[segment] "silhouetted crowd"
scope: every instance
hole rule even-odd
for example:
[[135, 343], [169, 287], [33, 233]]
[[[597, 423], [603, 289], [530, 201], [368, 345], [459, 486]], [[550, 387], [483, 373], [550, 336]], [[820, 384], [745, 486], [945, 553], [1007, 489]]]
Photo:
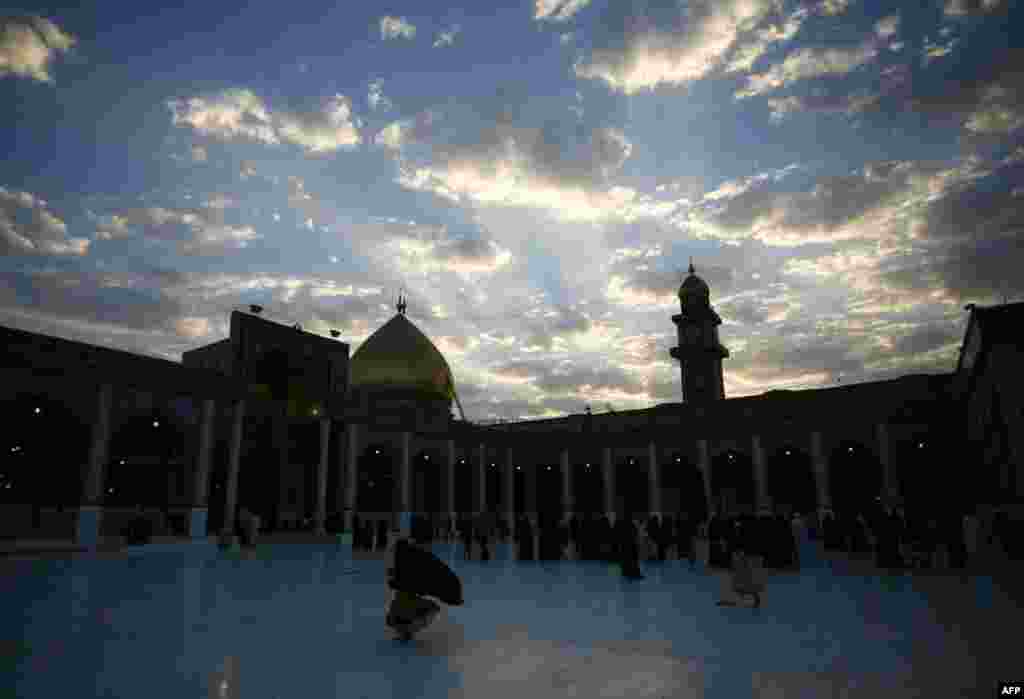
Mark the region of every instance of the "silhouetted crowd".
[[[755, 557], [764, 568], [793, 569], [801, 567], [800, 547], [794, 521], [805, 522], [809, 539], [821, 539], [823, 551], [873, 558], [880, 568], [965, 567], [984, 541], [999, 543], [1007, 551], [1016, 544], [1005, 513], [998, 513], [987, 525], [973, 513], [922, 513], [909, 517], [902, 507], [884, 508], [879, 506], [864, 512], [828, 511], [820, 519], [815, 512], [798, 519], [780, 513], [736, 514], [725, 516], [713, 513], [705, 520], [683, 513], [643, 519], [631, 516], [617, 517], [614, 525], [604, 513], [578, 513], [566, 520], [555, 514], [540, 513], [534, 518], [518, 516], [513, 534], [504, 519], [491, 513], [453, 518], [414, 516], [412, 521], [415, 537], [426, 542], [445, 540], [461, 542], [465, 559], [491, 560], [495, 542], [512, 543], [516, 560], [531, 561], [584, 560], [622, 563], [624, 576], [641, 576], [635, 561], [687, 560], [692, 565], [697, 561], [697, 539], [706, 539], [708, 567], [731, 569], [736, 552]], [[387, 519], [363, 520], [356, 514], [353, 520], [353, 549], [387, 551], [390, 526]]]

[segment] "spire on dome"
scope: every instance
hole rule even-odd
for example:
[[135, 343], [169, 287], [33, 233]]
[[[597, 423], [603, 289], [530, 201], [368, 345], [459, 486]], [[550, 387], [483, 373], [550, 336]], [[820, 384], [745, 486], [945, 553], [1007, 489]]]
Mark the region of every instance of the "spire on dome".
[[695, 269], [693, 263], [693, 259], [691, 255], [690, 260], [689, 268], [688, 270], [690, 275], [694, 275], [695, 273]]
[[398, 312], [402, 315], [405, 315], [407, 305], [402, 295], [400, 294], [396, 307]]

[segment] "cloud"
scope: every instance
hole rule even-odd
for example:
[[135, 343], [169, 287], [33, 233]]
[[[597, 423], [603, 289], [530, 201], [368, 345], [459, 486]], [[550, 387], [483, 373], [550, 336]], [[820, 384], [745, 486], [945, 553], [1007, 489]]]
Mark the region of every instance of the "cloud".
[[877, 56], [877, 47], [870, 41], [854, 48], [804, 48], [791, 53], [780, 63], [774, 65], [765, 72], [749, 75], [746, 88], [738, 90], [734, 96], [738, 99], [754, 96], [785, 87], [799, 80], [831, 75], [844, 75], [865, 64]]
[[450, 29], [440, 32], [432, 47], [434, 48], [438, 48], [452, 45], [462, 28], [458, 25], [453, 25]]
[[28, 192], [8, 189], [0, 185], [0, 256], [26, 255], [83, 256], [88, 252], [90, 241], [86, 238], [69, 238], [66, 223], [50, 210], [47, 202]]
[[167, 104], [173, 115], [172, 122], [174, 126], [187, 126], [202, 134], [227, 141], [239, 139], [255, 141], [270, 145], [289, 143], [297, 145], [310, 154], [321, 154], [356, 146], [361, 142], [359, 131], [360, 121], [352, 117], [350, 100], [339, 94], [324, 100], [319, 111], [309, 112], [280, 111], [272, 114], [262, 99], [250, 90], [234, 88], [210, 97], [198, 97], [170, 100]]
[[837, 16], [846, 12], [853, 0], [822, 0], [816, 8], [818, 13], [828, 16]]
[[[44, 323], [61, 327], [55, 334], [64, 337], [78, 337], [96, 344], [104, 344], [101, 338], [110, 336], [110, 329], [115, 328], [122, 337], [126, 331], [161, 331], [175, 334], [178, 321], [185, 315], [182, 304], [164, 291], [167, 287], [182, 283], [184, 278], [180, 273], [164, 270], [148, 269], [143, 266], [131, 272], [101, 272], [55, 269], [27, 269], [16, 272], [24, 297], [21, 307], [30, 310], [18, 315], [34, 324]], [[119, 337], [119, 348], [126, 349], [120, 340], [128, 338]]]
[[383, 80], [378, 80], [370, 83], [368, 90], [368, 95], [367, 100], [370, 107], [373, 111], [379, 108], [387, 109], [391, 109], [393, 105], [389, 99], [383, 93]]
[[534, 20], [562, 21], [566, 21], [572, 18], [576, 14], [590, 4], [590, 0], [535, 0], [534, 16]]
[[[602, 32], [593, 39], [593, 48], [589, 57], [576, 63], [574, 69], [577, 77], [602, 80], [614, 89], [629, 94], [652, 89], [660, 85], [683, 85], [704, 77], [719, 64], [745, 34], [751, 32], [766, 18], [778, 19], [777, 5], [771, 0], [693, 0], [685, 13], [676, 3], [659, 0], [638, 5], [633, 3], [609, 3], [598, 22]], [[740, 65], [749, 59], [737, 59]]]
[[77, 41], [72, 35], [66, 33], [50, 20], [36, 16], [0, 18], [0, 77], [11, 74], [17, 76], [30, 78], [40, 82], [53, 83], [53, 79], [49, 72], [50, 65], [55, 56], [68, 51]]
[[392, 125], [378, 136], [377, 143], [395, 148], [409, 142], [431, 140], [431, 156], [413, 161], [400, 158], [398, 182], [408, 189], [431, 192], [455, 202], [470, 200], [489, 205], [545, 208], [573, 220], [591, 220], [607, 216], [616, 210], [626, 216], [638, 215], [652, 207], [671, 211], [672, 205], [659, 203], [628, 188], [615, 186], [611, 181], [632, 153], [633, 146], [621, 130], [611, 126], [585, 127], [569, 115], [557, 115], [538, 125], [514, 117], [497, 105], [497, 116], [480, 118], [478, 109], [468, 106], [470, 124], [457, 123], [455, 115], [448, 115], [435, 129], [433, 123], [418, 123], [410, 129], [408, 122]]
[[208, 153], [205, 147], [199, 146], [193, 146], [190, 151], [190, 155], [194, 163], [195, 162], [207, 162], [208, 158]]
[[912, 233], [915, 212], [950, 187], [977, 179], [987, 173], [982, 164], [967, 162], [949, 167], [940, 163], [899, 161], [867, 162], [860, 171], [845, 175], [824, 175], [818, 177], [809, 191], [778, 191], [765, 185], [733, 187], [740, 192], [728, 198], [707, 201], [687, 212], [686, 226], [698, 237], [740, 240], [751, 238], [772, 246], [790, 246], [860, 240], [891, 241]]
[[775, 44], [790, 41], [798, 32], [803, 22], [809, 14], [805, 8], [799, 8], [783, 21], [773, 22], [764, 27], [742, 35], [724, 69], [726, 73], [749, 71], [758, 60]]
[[959, 42], [959, 38], [953, 37], [948, 39], [943, 43], [932, 42], [929, 37], [925, 36], [922, 48], [922, 65], [927, 65], [937, 58], [940, 58], [950, 54]]
[[416, 28], [403, 17], [384, 16], [380, 20], [380, 25], [381, 37], [386, 40], [400, 37], [410, 39], [414, 38], [416, 33]]
[[399, 150], [409, 139], [411, 135], [413, 126], [411, 121], [398, 121], [390, 124], [380, 131], [375, 138], [375, 143], [380, 146], [395, 150]]
[[903, 106], [919, 112], [935, 122], [957, 123], [969, 132], [980, 134], [1008, 134], [1022, 126], [1021, 118], [1024, 112], [1024, 51], [1019, 48], [1010, 48], [996, 52], [973, 73], [965, 76], [950, 75], [941, 88], [928, 88], [899, 96]]
[[228, 250], [246, 248], [250, 241], [262, 238], [252, 226], [226, 224], [223, 220], [223, 208], [214, 206], [197, 209], [171, 209], [160, 207], [147, 207], [124, 210], [109, 216], [98, 232], [99, 239], [109, 239], [125, 237], [135, 231], [148, 240], [174, 243], [182, 255], [209, 255], [222, 254]]
[[988, 13], [1003, 8], [1006, 4], [1004, 0], [947, 0], [944, 9], [944, 14], [948, 16], [964, 16]]
[[895, 35], [898, 30], [900, 19], [898, 15], [889, 15], [879, 20], [875, 25], [875, 32], [878, 37], [885, 39]]

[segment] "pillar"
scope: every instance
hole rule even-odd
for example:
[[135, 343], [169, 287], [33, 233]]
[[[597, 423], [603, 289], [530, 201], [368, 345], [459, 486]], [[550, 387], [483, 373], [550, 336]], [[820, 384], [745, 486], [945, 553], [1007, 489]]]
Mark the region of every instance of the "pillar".
[[564, 517], [567, 521], [572, 517], [575, 504], [573, 489], [573, 477], [569, 449], [566, 447], [561, 450], [560, 457], [560, 464], [562, 484], [562, 496]]
[[190, 518], [190, 537], [194, 539], [202, 539], [208, 535], [208, 494], [212, 452], [214, 441], [214, 422], [216, 414], [216, 402], [212, 399], [203, 399], [201, 404], [200, 411], [198, 450], [192, 486], [192, 506]]
[[329, 416], [322, 416], [320, 420], [320, 457], [317, 474], [316, 497], [315, 531], [319, 535], [325, 534], [326, 504], [326, 498], [331, 420]]
[[829, 491], [828, 478], [827, 463], [824, 457], [821, 432], [815, 431], [811, 433], [810, 447], [812, 463], [815, 479], [818, 503], [819, 509], [827, 509], [831, 507]]
[[103, 492], [110, 437], [113, 394], [113, 384], [105, 383], [98, 386], [96, 408], [96, 416], [92, 426], [92, 433], [87, 474], [83, 486], [83, 496], [76, 524], [76, 543], [93, 549], [98, 545]]
[[536, 525], [538, 519], [537, 504], [537, 480], [539, 467], [535, 462], [521, 464], [524, 471], [524, 511], [530, 521]]
[[708, 440], [697, 440], [697, 455], [698, 467], [701, 471], [708, 512], [709, 513], [715, 509], [713, 505], [712, 496], [712, 466], [710, 458]]
[[487, 510], [487, 445], [482, 443], [478, 445], [477, 460], [477, 467], [476, 490], [474, 494], [474, 516], [478, 516]]
[[399, 500], [397, 528], [403, 537], [408, 537], [411, 533], [411, 433], [404, 430], [401, 434], [401, 441], [399, 471]]
[[514, 537], [516, 531], [515, 512], [515, 467], [513, 461], [513, 451], [511, 447], [505, 449], [504, 478], [504, 493], [505, 515], [509, 530]]
[[356, 510], [358, 482], [359, 429], [359, 424], [349, 422], [346, 426], [346, 446], [347, 456], [346, 461], [344, 501], [344, 518], [345, 522], [344, 526], [346, 531], [353, 531], [353, 520]]
[[234, 529], [236, 514], [241, 451], [245, 412], [245, 399], [236, 399], [233, 407], [231, 439], [230, 444], [227, 490], [222, 529], [222, 534], [226, 539], [234, 540]]
[[890, 458], [888, 427], [886, 423], [877, 423], [875, 427], [876, 435], [877, 448], [882, 468], [882, 496], [887, 502], [894, 494], [893, 489], [894, 483], [892, 477]]
[[648, 443], [648, 461], [649, 513], [652, 515], [662, 515], [661, 485], [661, 471], [658, 456], [657, 445], [653, 442]]
[[756, 490], [755, 489], [756, 499], [755, 508], [758, 510], [768, 507], [768, 502], [766, 478], [766, 470], [763, 446], [759, 435], [754, 434], [751, 439], [753, 467]]
[[615, 514], [616, 492], [615, 473], [613, 461], [612, 447], [604, 447], [602, 450], [602, 473], [604, 484], [604, 495], [606, 516], [613, 519]]
[[445, 479], [445, 501], [442, 509], [442, 513], [445, 517], [454, 519], [455, 515], [455, 470], [457, 453], [455, 440], [447, 440]]

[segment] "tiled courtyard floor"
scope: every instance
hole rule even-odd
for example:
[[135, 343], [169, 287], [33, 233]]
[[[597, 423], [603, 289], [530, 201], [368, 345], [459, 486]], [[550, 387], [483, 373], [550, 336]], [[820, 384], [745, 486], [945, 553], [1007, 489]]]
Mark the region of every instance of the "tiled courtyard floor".
[[857, 561], [813, 562], [798, 572], [768, 574], [762, 609], [715, 607], [725, 585], [721, 574], [675, 561], [642, 564], [647, 579], [630, 582], [619, 577], [617, 567], [595, 562], [525, 563], [463, 561], [443, 544], [434, 548], [463, 578], [467, 605], [445, 609], [437, 621], [409, 643], [398, 642], [383, 624], [386, 593], [383, 557], [359, 555], [354, 559], [332, 545], [270, 545], [246, 554], [211, 558], [169, 553], [113, 557], [7, 561], [2, 579], [0, 643], [6, 663], [0, 670], [0, 689], [22, 699], [61, 697], [144, 697], [148, 699], [222, 696], [249, 699], [440, 697], [484, 699], [570, 697], [989, 697], [995, 680], [1021, 676], [1019, 632], [1024, 614], [1007, 589], [987, 575], [947, 573], [885, 576]]

